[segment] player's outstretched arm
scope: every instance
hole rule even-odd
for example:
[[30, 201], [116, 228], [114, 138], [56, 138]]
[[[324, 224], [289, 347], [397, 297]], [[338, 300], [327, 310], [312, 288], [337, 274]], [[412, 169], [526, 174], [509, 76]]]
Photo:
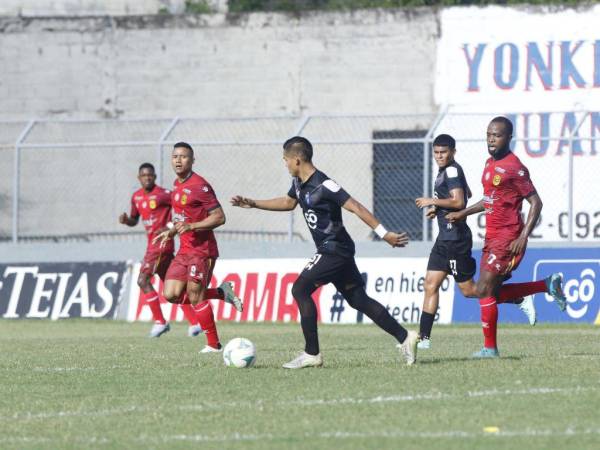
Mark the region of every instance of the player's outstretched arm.
[[398, 233], [387, 231], [385, 228], [375, 217], [370, 211], [354, 198], [351, 197], [341, 206], [345, 209], [355, 214], [364, 222], [381, 238], [393, 247], [403, 247], [407, 245], [409, 240], [406, 232]]
[[256, 200], [238, 195], [235, 195], [229, 202], [234, 206], [244, 208], [253, 208], [272, 211], [289, 211], [294, 209], [297, 204], [297, 200], [288, 196], [265, 200]]
[[139, 216], [135, 217], [136, 218], [127, 215], [127, 213], [122, 213], [119, 217], [119, 222], [130, 227], [136, 226], [139, 220]]
[[543, 205], [541, 199], [537, 193], [535, 193], [525, 198], [530, 204], [530, 208], [525, 225], [521, 233], [517, 239], [511, 243], [509, 248], [512, 255], [517, 255], [522, 253], [525, 249], [529, 235], [530, 235], [539, 219]]
[[448, 213], [445, 217], [448, 221], [448, 222], [453, 223], [457, 221], [463, 220], [470, 215], [482, 212], [485, 210], [484, 205], [483, 199], [475, 204], [467, 208], [460, 211]]

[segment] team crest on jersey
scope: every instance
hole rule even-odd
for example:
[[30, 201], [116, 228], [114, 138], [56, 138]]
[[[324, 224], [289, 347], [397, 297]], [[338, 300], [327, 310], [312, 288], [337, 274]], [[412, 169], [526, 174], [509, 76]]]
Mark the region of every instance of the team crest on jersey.
[[305, 196], [305, 201], [306, 205], [310, 205], [310, 193], [306, 193]]
[[184, 205], [187, 203], [187, 196], [185, 193], [183, 196], [182, 194], [181, 200], [181, 204]]
[[157, 209], [155, 208], [157, 207], [156, 200], [151, 200], [150, 199], [149, 204], [150, 209]]
[[498, 186], [501, 182], [501, 178], [500, 175], [495, 175], [492, 182], [494, 186]]

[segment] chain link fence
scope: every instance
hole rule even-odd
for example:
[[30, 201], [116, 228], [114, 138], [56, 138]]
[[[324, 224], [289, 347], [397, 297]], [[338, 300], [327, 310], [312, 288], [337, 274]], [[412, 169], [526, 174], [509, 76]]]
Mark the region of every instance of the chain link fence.
[[[282, 160], [282, 142], [294, 135], [303, 135], [313, 142], [315, 149], [314, 163], [366, 206], [389, 228], [408, 231], [413, 240], [432, 240], [436, 234], [435, 224], [427, 220], [414, 204], [415, 197], [430, 195], [437, 170], [431, 156], [431, 142], [438, 133], [451, 133], [457, 140], [457, 160], [463, 166], [476, 201], [481, 195], [480, 179], [487, 155], [485, 140], [486, 127], [494, 114], [466, 114], [445, 110], [437, 115], [325, 116], [212, 119], [184, 118], [165, 119], [80, 121], [39, 120], [0, 123], [0, 241], [55, 240], [144, 239], [142, 227], [131, 229], [118, 224], [120, 212], [128, 211], [131, 194], [138, 188], [137, 169], [142, 162], [152, 162], [157, 170], [159, 184], [169, 188], [174, 178], [170, 163], [172, 144], [181, 140], [189, 142], [196, 150], [195, 170], [212, 184], [226, 212], [227, 224], [219, 231], [219, 239], [281, 241], [311, 240], [301, 212], [281, 213], [237, 209], [229, 206], [229, 199], [236, 194], [257, 198], [271, 198], [287, 194], [291, 180]], [[545, 242], [562, 241], [590, 241], [600, 238], [600, 207], [595, 199], [600, 185], [596, 176], [600, 168], [600, 113], [592, 112], [509, 114], [515, 124], [514, 151], [528, 167], [545, 206], [534, 238]], [[359, 219], [347, 214], [345, 221], [350, 234], [359, 242], [373, 239], [372, 233]], [[481, 239], [484, 225], [483, 217], [473, 217], [471, 223], [476, 239]]]

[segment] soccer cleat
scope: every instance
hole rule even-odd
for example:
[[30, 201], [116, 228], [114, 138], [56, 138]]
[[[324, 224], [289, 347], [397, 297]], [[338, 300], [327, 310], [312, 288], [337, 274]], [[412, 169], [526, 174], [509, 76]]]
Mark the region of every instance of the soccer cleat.
[[170, 329], [170, 325], [167, 323], [163, 324], [155, 323], [152, 328], [149, 335], [150, 338], [157, 338], [166, 333], [171, 330]]
[[243, 309], [243, 301], [238, 297], [234, 293], [232, 284], [229, 282], [224, 282], [218, 287], [223, 291], [224, 295], [224, 301], [227, 303], [232, 304], [237, 311], [241, 312]]
[[482, 359], [499, 358], [499, 353], [497, 349], [498, 348], [491, 348], [483, 347], [482, 349], [472, 354], [472, 358], [478, 359]]
[[544, 280], [546, 284], [547, 292], [549, 294], [553, 297], [556, 303], [560, 310], [564, 312], [566, 308], [567, 300], [562, 289], [562, 275], [559, 273], [555, 273], [548, 277]]
[[420, 350], [430, 349], [431, 347], [431, 343], [430, 338], [426, 338], [422, 339], [419, 339], [419, 341], [417, 345], [417, 348]]
[[222, 346], [219, 343], [219, 348], [216, 348], [209, 345], [207, 345], [202, 349], [198, 352], [201, 354], [214, 353], [221, 353], [223, 350]]
[[401, 354], [408, 365], [413, 365], [416, 361], [418, 342], [418, 334], [414, 331], [409, 331], [405, 340], [402, 344], [397, 344], [396, 346], [400, 351]]
[[283, 365], [283, 368], [290, 369], [298, 369], [310, 367], [319, 367], [323, 365], [323, 362], [321, 354], [313, 355], [307, 354], [306, 352], [302, 352], [300, 355], [291, 361]]
[[192, 325], [188, 327], [188, 335], [189, 337], [193, 337], [197, 336], [202, 333], [203, 330], [199, 324], [195, 325]]
[[535, 325], [537, 321], [535, 307], [532, 296], [526, 296], [522, 302], [518, 304], [519, 309], [525, 314], [531, 326]]

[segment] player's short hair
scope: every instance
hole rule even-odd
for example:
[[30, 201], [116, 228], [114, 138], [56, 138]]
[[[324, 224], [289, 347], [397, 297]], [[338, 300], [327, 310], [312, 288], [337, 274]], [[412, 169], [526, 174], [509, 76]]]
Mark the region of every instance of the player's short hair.
[[194, 151], [191, 145], [186, 142], [180, 141], [182, 142], [178, 142], [173, 146], [174, 150], [176, 148], [185, 148], [189, 150], [190, 150], [192, 156], [194, 156]]
[[286, 141], [283, 145], [284, 150], [287, 154], [287, 152], [293, 153], [298, 156], [305, 162], [311, 162], [313, 154], [313, 149], [312, 145], [309, 140], [303, 137], [298, 136], [294, 136]]
[[154, 173], [155, 173], [155, 169], [153, 165], [150, 163], [147, 162], [143, 163], [139, 166], [138, 173], [142, 171], [144, 169], [149, 169]]
[[511, 120], [506, 117], [502, 116], [498, 116], [494, 118], [493, 118], [490, 123], [502, 123], [505, 125], [507, 133], [512, 136], [513, 132], [513, 124]]
[[456, 149], [456, 144], [455, 140], [451, 135], [445, 134], [440, 134], [435, 138], [433, 142], [433, 146], [436, 146], [447, 147], [452, 150]]

